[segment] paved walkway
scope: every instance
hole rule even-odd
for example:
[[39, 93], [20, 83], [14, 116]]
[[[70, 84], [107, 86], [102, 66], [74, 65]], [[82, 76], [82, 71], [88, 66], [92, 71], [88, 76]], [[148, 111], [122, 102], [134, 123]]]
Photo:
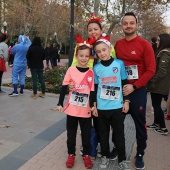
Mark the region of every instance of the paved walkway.
[[[66, 138], [65, 115], [62, 113], [51, 111], [50, 108], [55, 107], [58, 100], [58, 95], [54, 94], [47, 94], [43, 100], [42, 98], [34, 99], [30, 98], [31, 91], [25, 90], [23, 96], [11, 97], [7, 95], [11, 90], [11, 88], [3, 87], [1, 88], [8, 93], [4, 95], [0, 95], [0, 124], [10, 125], [10, 128], [0, 128], [0, 170], [65, 170], [65, 162], [67, 158]], [[146, 170], [165, 170], [169, 169], [170, 165], [169, 157], [170, 153], [170, 134], [166, 135], [167, 136], [157, 134], [152, 130], [148, 130], [148, 137], [146, 153], [144, 157]], [[125, 130], [126, 144], [127, 160], [130, 160], [131, 169], [134, 170], [134, 157], [136, 152], [135, 135], [135, 130], [133, 122], [130, 115], [128, 115], [125, 120]], [[82, 158], [79, 153], [79, 149], [81, 144], [80, 136], [78, 130], [77, 139], [77, 148], [76, 152], [77, 154], [74, 170], [83, 170], [85, 169]], [[117, 161], [111, 161], [108, 170], [118, 170]], [[153, 114], [147, 112], [147, 123], [151, 125], [153, 118]], [[94, 170], [99, 169], [99, 159], [94, 160]], [[149, 94], [148, 97], [148, 101], [147, 110], [151, 107]], [[167, 128], [170, 130], [170, 121], [166, 121]], [[166, 104], [163, 100], [162, 108], [165, 108]], [[6, 80], [10, 78], [4, 76]]]

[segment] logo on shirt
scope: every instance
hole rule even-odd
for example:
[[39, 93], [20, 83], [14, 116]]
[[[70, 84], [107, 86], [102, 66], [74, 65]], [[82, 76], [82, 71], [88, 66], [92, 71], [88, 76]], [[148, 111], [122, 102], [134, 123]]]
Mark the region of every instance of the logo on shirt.
[[108, 84], [117, 83], [117, 77], [116, 76], [113, 76], [109, 77], [103, 77], [101, 80], [102, 84]]
[[136, 52], [134, 51], [132, 51], [131, 54], [136, 54]]
[[92, 77], [88, 76], [87, 80], [89, 81], [87, 82], [91, 82], [92, 81]]
[[118, 72], [118, 68], [117, 67], [113, 67], [113, 72], [116, 73]]
[[143, 110], [143, 107], [141, 106], [140, 105], [139, 110]]

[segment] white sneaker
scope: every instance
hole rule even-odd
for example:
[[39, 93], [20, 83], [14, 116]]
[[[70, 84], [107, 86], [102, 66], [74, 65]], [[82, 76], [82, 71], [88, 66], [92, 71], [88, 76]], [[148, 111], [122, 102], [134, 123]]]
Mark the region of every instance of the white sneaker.
[[80, 154], [82, 157], [83, 153], [83, 146], [81, 144], [80, 149]]
[[118, 166], [120, 170], [131, 170], [128, 165], [126, 161], [123, 161], [119, 163]]
[[108, 169], [109, 163], [109, 159], [107, 158], [105, 157], [107, 156], [103, 156], [101, 159], [100, 166], [99, 164], [101, 170], [102, 169]]
[[20, 94], [16, 93], [13, 92], [8, 95], [11, 97], [18, 96]]

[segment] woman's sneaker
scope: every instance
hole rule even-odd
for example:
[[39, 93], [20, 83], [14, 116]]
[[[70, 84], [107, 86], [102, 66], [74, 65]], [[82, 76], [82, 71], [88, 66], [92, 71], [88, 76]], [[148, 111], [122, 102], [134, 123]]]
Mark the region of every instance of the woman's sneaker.
[[154, 129], [155, 132], [163, 135], [167, 135], [168, 134], [168, 130], [167, 129], [163, 130], [161, 128], [158, 128]]
[[13, 92], [9, 94], [10, 97], [14, 97], [20, 95], [17, 93]]
[[107, 156], [103, 156], [101, 159], [100, 166], [99, 164], [101, 170], [102, 169], [108, 169], [109, 163], [109, 159], [107, 158], [105, 157]]
[[89, 155], [84, 155], [83, 158], [85, 166], [87, 169], [91, 169], [93, 166], [93, 164]]
[[131, 170], [128, 165], [126, 161], [123, 161], [119, 163], [118, 166], [120, 170]]
[[40, 93], [38, 96], [42, 98], [45, 98], [45, 93]]
[[66, 167], [68, 168], [72, 168], [74, 165], [75, 156], [73, 154], [70, 154], [69, 156], [68, 154], [68, 158], [66, 162]]
[[159, 126], [154, 123], [152, 124], [147, 126], [147, 129], [155, 129], [159, 127]]

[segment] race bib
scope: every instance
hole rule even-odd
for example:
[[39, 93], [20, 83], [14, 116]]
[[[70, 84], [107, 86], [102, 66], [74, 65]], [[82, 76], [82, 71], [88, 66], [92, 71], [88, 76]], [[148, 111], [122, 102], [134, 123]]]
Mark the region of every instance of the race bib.
[[74, 91], [73, 91], [70, 97], [69, 103], [73, 105], [85, 107], [87, 107], [89, 96], [88, 94], [79, 93]]
[[120, 87], [109, 86], [103, 85], [102, 86], [101, 91], [100, 98], [110, 100], [119, 100], [120, 96]]
[[125, 66], [128, 77], [128, 80], [134, 79], [138, 79], [138, 69], [137, 65], [133, 65], [129, 66]]

